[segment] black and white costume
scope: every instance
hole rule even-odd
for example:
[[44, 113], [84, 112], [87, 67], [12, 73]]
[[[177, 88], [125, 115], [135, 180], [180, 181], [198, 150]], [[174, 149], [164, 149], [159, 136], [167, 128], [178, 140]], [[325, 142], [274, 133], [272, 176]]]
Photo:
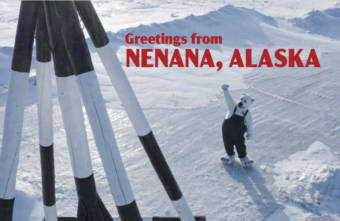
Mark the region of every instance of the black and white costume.
[[253, 134], [252, 117], [249, 108], [254, 99], [247, 95], [242, 95], [239, 102], [236, 104], [231, 95], [228, 89], [230, 87], [227, 85], [223, 85], [222, 87], [224, 94], [225, 100], [227, 104], [229, 112], [226, 115], [222, 125], [222, 130], [223, 140], [226, 152], [228, 156], [226, 159], [228, 164], [234, 162], [234, 154], [235, 156], [234, 147], [235, 147], [239, 157], [243, 166], [247, 166], [246, 164], [251, 162], [247, 157], [247, 155], [244, 135], [246, 134], [247, 140], [251, 139]]

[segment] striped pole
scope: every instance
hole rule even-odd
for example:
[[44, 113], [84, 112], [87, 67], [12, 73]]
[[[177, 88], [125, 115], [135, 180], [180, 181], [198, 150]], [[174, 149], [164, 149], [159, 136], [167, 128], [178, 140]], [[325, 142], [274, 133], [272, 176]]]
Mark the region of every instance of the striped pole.
[[56, 13], [53, 2], [44, 3], [44, 8], [49, 38], [53, 56], [58, 94], [59, 102], [65, 129], [68, 146], [78, 195], [78, 209], [77, 216], [78, 220], [95, 221], [111, 221], [112, 219], [97, 193], [93, 174], [88, 143], [79, 91], [72, 69], [72, 63], [68, 60], [66, 49], [62, 39], [57, 34], [59, 30], [51, 25], [51, 21], [58, 22], [54, 20], [50, 13]]
[[96, 48], [99, 55], [123, 105], [143, 145], [145, 150], [165, 189], [180, 217], [182, 221], [194, 221], [194, 218], [190, 209], [163, 155], [146, 118], [131, 86], [110, 43], [105, 31], [93, 6], [90, 1], [76, 1], [75, 3], [79, 14], [84, 23], [87, 30]]
[[36, 74], [37, 82], [37, 103], [38, 109], [39, 131], [40, 154], [41, 162], [42, 185], [43, 191], [42, 189], [44, 207], [45, 221], [57, 221], [57, 215], [55, 191], [55, 178], [53, 144], [53, 128], [52, 95], [52, 67], [51, 56], [48, 42], [48, 38], [43, 8], [41, 3], [36, 31], [36, 54], [37, 70]]
[[[116, 143], [114, 134], [101, 92], [100, 91], [98, 80], [94, 71], [89, 51], [82, 31], [80, 25], [75, 8], [74, 3], [70, 1], [54, 2], [45, 2], [45, 8], [50, 19], [49, 25], [52, 29], [61, 30], [59, 35], [64, 42], [67, 53], [65, 54], [72, 65], [72, 70], [79, 87], [84, 105], [87, 112], [91, 127], [103, 164], [104, 169], [109, 183], [111, 192], [113, 196], [120, 216], [123, 221], [142, 221], [123, 163]], [[53, 21], [59, 21], [61, 24], [57, 24]]]
[[16, 177], [18, 165], [20, 144], [21, 140], [26, 92], [27, 92], [29, 74], [31, 65], [32, 51], [38, 8], [38, 2], [28, 1], [22, 1], [21, 3], [16, 35], [13, 57], [12, 64], [12, 70], [6, 106], [2, 145], [0, 156], [0, 215], [1, 221], [11, 221], [12, 219], [14, 201], [16, 184]]

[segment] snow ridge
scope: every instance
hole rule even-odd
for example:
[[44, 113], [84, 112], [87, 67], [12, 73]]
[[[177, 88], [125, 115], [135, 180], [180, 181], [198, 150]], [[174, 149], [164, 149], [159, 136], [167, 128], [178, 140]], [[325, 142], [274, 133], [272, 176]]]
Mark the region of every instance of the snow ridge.
[[112, 41], [118, 44], [125, 44], [125, 35], [128, 33], [132, 33], [135, 35], [153, 35], [163, 33], [171, 35], [185, 35], [189, 36], [193, 33], [197, 33], [203, 35], [221, 35], [223, 38], [223, 45], [233, 47], [247, 47], [252, 44], [265, 45], [265, 46], [272, 45], [272, 43], [263, 29], [261, 25], [263, 23], [273, 26], [277, 26], [276, 20], [272, 17], [263, 15], [255, 10], [241, 7], [235, 7], [230, 4], [215, 11], [210, 12], [204, 15], [198, 16], [191, 15], [182, 19], [179, 19], [168, 22], [158, 24], [157, 22], [150, 25], [140, 25], [136, 27], [121, 30], [116, 33], [111, 33]]
[[291, 20], [292, 23], [296, 26], [308, 31], [309, 32], [315, 34], [323, 35], [337, 40], [340, 40], [340, 7], [338, 8], [332, 8], [321, 11], [320, 10], [316, 10], [309, 13], [308, 14], [305, 18], [296, 18]]
[[334, 208], [339, 208], [340, 204], [340, 165], [329, 147], [320, 142], [315, 142], [306, 150], [297, 152], [293, 154], [287, 159], [277, 163], [274, 170], [277, 174], [275, 177], [275, 184], [278, 188], [281, 196], [287, 199], [286, 208], [289, 212], [293, 208], [287, 208], [294, 205], [300, 209], [306, 211], [326, 220], [340, 220], [340, 212]]

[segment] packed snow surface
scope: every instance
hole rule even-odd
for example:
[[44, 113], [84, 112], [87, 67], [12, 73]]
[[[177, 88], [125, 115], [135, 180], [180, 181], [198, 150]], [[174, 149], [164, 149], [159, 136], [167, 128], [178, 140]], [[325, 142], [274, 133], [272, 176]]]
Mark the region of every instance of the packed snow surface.
[[[316, 141], [306, 150], [297, 152], [293, 154], [286, 159], [275, 164], [275, 184], [278, 188], [281, 195], [287, 199], [287, 202], [266, 220], [314, 220], [328, 220], [340, 220], [340, 211], [336, 208], [340, 208], [340, 165], [338, 161], [331, 151], [331, 149], [322, 143]], [[302, 212], [302, 217], [300, 212]]]
[[[194, 214], [207, 216], [208, 221], [237, 221], [250, 220], [281, 221], [340, 220], [339, 208], [340, 202], [339, 186], [340, 132], [340, 62], [340, 45], [335, 29], [322, 25], [333, 23], [323, 19], [328, 13], [327, 8], [336, 8], [337, 0], [315, 1], [260, 1], [256, 0], [176, 1], [153, 0], [147, 1], [101, 1], [93, 2], [116, 49], [120, 60], [142, 106], [165, 156]], [[148, 35], [164, 32], [171, 34], [195, 32], [208, 35], [219, 33], [225, 38], [224, 44], [211, 50], [214, 59], [229, 59], [234, 47], [252, 47], [255, 58], [265, 47], [273, 50], [280, 47], [293, 48], [316, 49], [321, 62], [321, 68], [264, 68], [260, 69], [224, 68], [218, 72], [213, 68], [160, 68], [156, 69], [126, 68], [125, 59], [125, 50], [128, 46], [122, 40], [126, 32]], [[176, 215], [149, 161], [98, 57], [90, 44], [91, 54], [124, 163], [127, 169], [139, 208], [143, 216], [172, 216]], [[33, 62], [25, 112], [25, 117], [17, 181], [17, 189], [14, 221], [41, 220], [43, 215], [42, 206], [35, 76], [35, 66]], [[219, 160], [225, 154], [221, 134], [221, 124], [227, 108], [220, 88], [221, 83], [230, 83], [232, 95], [237, 99], [241, 93], [249, 93], [256, 99], [251, 109], [254, 120], [254, 140], [247, 141], [249, 157], [255, 160], [255, 167], [246, 171], [236, 163], [226, 168]], [[61, 115], [54, 85], [54, 133], [57, 205], [59, 214], [65, 216], [76, 216], [77, 199]], [[0, 2], [0, 132], [2, 130], [19, 2], [6, 0]], [[87, 119], [86, 121], [92, 160], [98, 192], [112, 215], [117, 217], [117, 213]], [[308, 19], [312, 15], [323, 22], [321, 26], [329, 29], [321, 33], [315, 23]]]

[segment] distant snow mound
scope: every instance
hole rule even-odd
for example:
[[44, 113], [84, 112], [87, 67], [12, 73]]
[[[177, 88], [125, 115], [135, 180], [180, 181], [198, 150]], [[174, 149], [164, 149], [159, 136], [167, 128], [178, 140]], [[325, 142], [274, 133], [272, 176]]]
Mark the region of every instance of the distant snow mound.
[[286, 160], [281, 161], [276, 164], [274, 169], [277, 175], [275, 178], [275, 184], [279, 189], [280, 193], [290, 201], [293, 202], [303, 209], [318, 215], [328, 220], [332, 220], [336, 217], [337, 221], [340, 217], [340, 211], [337, 209], [340, 208], [340, 166], [336, 159], [331, 152], [329, 147], [319, 142], [314, 142], [307, 150], [298, 152], [292, 155]]
[[273, 45], [267, 35], [263, 30], [261, 24], [264, 23], [274, 26], [278, 25], [272, 17], [264, 15], [254, 10], [245, 8], [228, 5], [217, 10], [201, 16], [195, 16], [191, 15], [185, 18], [163, 23], [156, 23], [149, 25], [141, 25], [133, 28], [123, 29], [116, 33], [111, 33], [112, 42], [118, 44], [125, 44], [125, 35], [128, 33], [132, 33], [136, 35], [152, 35], [164, 33], [168, 35], [185, 35], [189, 36], [193, 33], [197, 33], [200, 35], [222, 35], [223, 39], [223, 45], [234, 47], [247, 47], [253, 44], [262, 45]]
[[340, 7], [338, 8], [333, 8], [322, 11], [316, 10], [311, 12], [304, 18], [296, 18], [291, 20], [295, 25], [310, 32], [310, 33], [323, 35], [334, 39], [340, 40]]

